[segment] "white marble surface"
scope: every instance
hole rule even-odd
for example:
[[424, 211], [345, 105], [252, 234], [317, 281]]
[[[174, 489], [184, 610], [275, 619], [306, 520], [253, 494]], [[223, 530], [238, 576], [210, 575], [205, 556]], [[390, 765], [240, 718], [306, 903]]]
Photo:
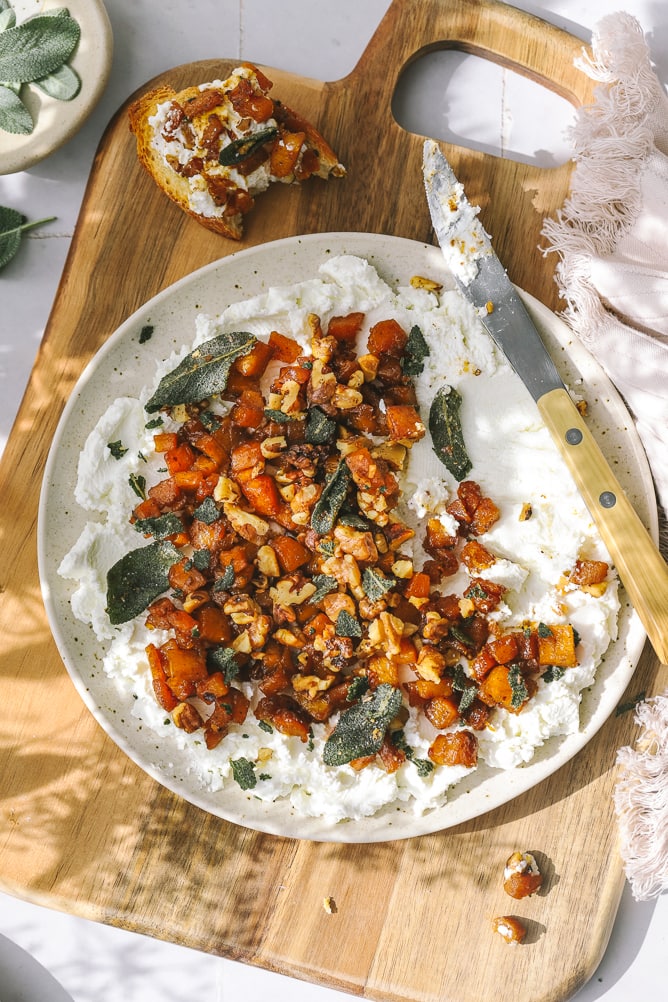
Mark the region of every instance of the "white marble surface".
[[[33, 219], [55, 214], [56, 221], [29, 234], [14, 260], [0, 276], [0, 452], [9, 434], [48, 318], [68, 250], [95, 150], [109, 119], [131, 92], [165, 69], [188, 61], [217, 57], [244, 58], [321, 80], [339, 80], [355, 66], [390, 0], [180, 0], [106, 0], [115, 42], [113, 69], [103, 99], [77, 136], [52, 156], [26, 172], [0, 178], [0, 204], [12, 206]], [[163, 1002], [202, 998], [217, 1002], [259, 1002], [271, 996], [276, 1002], [341, 1002], [351, 996], [56, 912], [0, 893], [0, 1002], [62, 1002]], [[572, 119], [572, 109], [552, 94], [490, 64], [452, 52], [440, 52], [419, 61], [406, 76], [394, 110], [401, 124], [415, 131], [544, 164], [568, 158], [569, 149], [563, 132]], [[645, 903], [634, 902], [627, 887], [601, 968], [577, 995], [578, 1002], [626, 1002], [633, 998], [661, 999], [665, 992], [665, 959], [668, 948], [668, 897]], [[668, 5], [658, 0], [627, 0], [611, 6], [608, 0], [554, 0], [550, 3], [516, 2], [515, 6], [533, 12], [586, 40], [602, 15], [621, 8], [636, 16], [647, 35], [660, 79], [668, 84]]]

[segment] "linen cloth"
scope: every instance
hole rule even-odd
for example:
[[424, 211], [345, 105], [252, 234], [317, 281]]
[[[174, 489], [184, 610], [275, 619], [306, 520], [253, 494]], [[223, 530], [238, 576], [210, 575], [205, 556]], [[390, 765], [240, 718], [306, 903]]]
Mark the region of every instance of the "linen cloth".
[[[668, 550], [666, 514], [668, 510], [668, 98], [653, 69], [648, 47], [638, 20], [623, 11], [603, 17], [593, 32], [591, 57], [585, 50], [576, 65], [598, 83], [593, 104], [579, 110], [570, 133], [575, 163], [569, 196], [556, 218], [544, 221], [543, 233], [549, 245], [544, 251], [560, 255], [555, 276], [566, 305], [563, 317], [601, 365], [626, 402], [647, 455], [659, 501], [660, 543], [664, 558]], [[633, 896], [639, 900], [654, 897], [668, 888], [668, 692], [638, 704], [635, 717], [641, 731], [634, 748], [620, 748], [617, 757], [618, 773], [614, 797], [622, 859]]]

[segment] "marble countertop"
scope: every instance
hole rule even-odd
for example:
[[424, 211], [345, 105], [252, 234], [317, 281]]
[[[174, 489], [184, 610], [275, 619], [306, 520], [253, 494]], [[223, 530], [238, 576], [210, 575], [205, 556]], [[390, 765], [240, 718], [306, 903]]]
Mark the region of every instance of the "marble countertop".
[[[27, 234], [17, 255], [0, 277], [0, 453], [6, 443], [42, 337], [64, 265], [96, 147], [111, 116], [135, 89], [172, 65], [219, 56], [250, 60], [320, 80], [340, 80], [355, 66], [390, 0], [142, 0], [105, 0], [115, 44], [111, 72], [102, 98], [79, 132], [55, 153], [26, 171], [0, 177], [0, 205], [11, 206], [33, 219], [56, 215], [56, 220]], [[242, 997], [248, 1002], [272, 998], [277, 1002], [343, 1002], [349, 995], [67, 915], [0, 893], [0, 1000], [7, 1002], [42, 1000], [84, 1002], [164, 1002], [201, 997], [226, 1002]], [[568, 159], [570, 149], [564, 132], [572, 120], [572, 108], [560, 98], [502, 68], [456, 52], [439, 52], [419, 60], [405, 75], [393, 109], [401, 125], [423, 134], [546, 165]], [[577, 995], [578, 1002], [617, 1002], [662, 996], [668, 935], [668, 895], [653, 902], [635, 902], [626, 887], [604, 960], [588, 984]], [[532, 12], [588, 41], [594, 24], [611, 9], [606, 0], [555, 0], [549, 3], [515, 2], [514, 6]], [[636, 16], [648, 38], [659, 77], [668, 83], [668, 6], [649, 0], [629, 0], [619, 7]], [[471, 101], [474, 90], [489, 96], [485, 101]]]

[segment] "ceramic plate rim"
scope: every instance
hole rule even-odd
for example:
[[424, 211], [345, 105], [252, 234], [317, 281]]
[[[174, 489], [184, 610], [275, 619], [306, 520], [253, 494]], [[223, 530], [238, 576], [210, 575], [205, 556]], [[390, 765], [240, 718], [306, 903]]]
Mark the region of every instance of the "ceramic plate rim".
[[[163, 786], [208, 813], [259, 832], [314, 841], [351, 842], [382, 842], [433, 833], [480, 817], [540, 783], [576, 755], [605, 723], [625, 690], [647, 639], [638, 618], [625, 600], [620, 616], [621, 639], [614, 644], [616, 665], [605, 670], [586, 703], [586, 726], [578, 735], [562, 740], [553, 738], [532, 763], [511, 772], [481, 770], [466, 789], [456, 787], [449, 802], [431, 813], [418, 817], [387, 807], [371, 818], [335, 824], [320, 819], [299, 817], [287, 804], [264, 804], [239, 790], [210, 794], [156, 764], [124, 723], [94, 693], [105, 687], [105, 679], [83, 671], [82, 640], [73, 645], [72, 629], [83, 630], [65, 611], [71, 586], [58, 576], [47, 525], [65, 497], [83, 523], [91, 518], [74, 503], [71, 481], [63, 483], [62, 476], [81, 444], [66, 440], [74, 425], [75, 412], [95, 387], [111, 357], [136, 352], [132, 334], [178, 301], [217, 284], [216, 296], [225, 285], [244, 288], [234, 298], [243, 300], [253, 293], [245, 288], [255, 282], [258, 291], [278, 282], [259, 278], [273, 267], [286, 277], [278, 281], [282, 285], [308, 276], [304, 271], [286, 276], [295, 261], [312, 276], [322, 256], [349, 252], [369, 259], [389, 281], [388, 273], [405, 282], [412, 273], [440, 274], [444, 283], [450, 281], [439, 249], [431, 245], [382, 234], [345, 232], [289, 237], [238, 251], [202, 267], [161, 291], [125, 320], [91, 359], [79, 378], [62, 413], [46, 463], [39, 503], [37, 539], [39, 576], [45, 608], [57, 648], [82, 700], [111, 739], [146, 773]], [[559, 368], [572, 367], [585, 376], [608, 423], [611, 412], [621, 423], [615, 448], [631, 450], [624, 458], [636, 467], [619, 475], [625, 489], [640, 491], [634, 500], [655, 539], [658, 531], [657, 511], [649, 466], [625, 406], [602, 370], [560, 319], [530, 295], [521, 293], [542, 334], [560, 351]], [[104, 394], [111, 399], [117, 391], [106, 374]], [[194, 331], [193, 325], [170, 343], [177, 347]], [[85, 426], [86, 435], [106, 406], [106, 402]], [[222, 307], [200, 305], [200, 312], [219, 312]]]

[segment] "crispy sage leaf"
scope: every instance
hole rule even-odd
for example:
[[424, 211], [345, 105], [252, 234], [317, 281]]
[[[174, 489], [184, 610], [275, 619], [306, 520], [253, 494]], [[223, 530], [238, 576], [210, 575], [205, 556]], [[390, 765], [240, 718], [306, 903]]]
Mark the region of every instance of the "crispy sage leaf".
[[37, 86], [49, 96], [59, 100], [66, 101], [72, 100], [79, 92], [81, 87], [81, 80], [77, 73], [68, 64], [64, 64], [50, 74], [34, 81]]
[[438, 390], [430, 407], [429, 426], [434, 451], [455, 479], [461, 482], [470, 471], [472, 467], [464, 442], [460, 418], [461, 396], [452, 386], [445, 385]]
[[409, 333], [401, 364], [403, 370], [406, 375], [417, 375], [422, 373], [424, 368], [424, 359], [430, 355], [430, 350], [420, 328], [415, 324]]
[[163, 377], [145, 409], [150, 413], [157, 411], [162, 407], [198, 402], [225, 389], [231, 365], [238, 358], [248, 354], [256, 343], [256, 338], [248, 332], [232, 332], [217, 336], [201, 344], [188, 355], [170, 372]]
[[214, 648], [210, 648], [207, 652], [206, 658], [209, 669], [214, 672], [218, 671], [222, 673], [225, 682], [228, 684], [236, 677], [240, 669], [239, 663], [236, 656], [236, 652], [231, 648], [219, 646]]
[[317, 574], [313, 576], [312, 581], [316, 586], [316, 592], [308, 598], [308, 604], [315, 604], [321, 600], [325, 596], [338, 588], [338, 582], [334, 577], [326, 574]]
[[249, 157], [265, 143], [275, 138], [278, 134], [278, 129], [274, 126], [259, 131], [250, 136], [238, 138], [223, 148], [219, 155], [219, 163], [223, 166], [232, 166], [240, 163]]
[[319, 534], [325, 534], [333, 528], [340, 510], [344, 503], [351, 479], [351, 474], [344, 460], [341, 460], [332, 476], [326, 484], [320, 497], [313, 508], [311, 520], [311, 527]]
[[370, 697], [362, 700], [341, 713], [338, 723], [327, 740], [323, 752], [323, 760], [326, 765], [335, 766], [346, 764], [354, 759], [375, 754], [381, 747], [387, 728], [398, 712], [402, 702], [401, 690], [383, 682]]
[[360, 625], [356, 619], [349, 613], [343, 609], [338, 614], [335, 625], [335, 631], [337, 636], [351, 638], [362, 638], [362, 630]]
[[325, 444], [330, 442], [336, 431], [336, 422], [327, 416], [320, 408], [313, 406], [308, 409], [305, 431], [305, 440], [311, 444]]
[[179, 560], [179, 552], [171, 542], [157, 541], [126, 553], [107, 573], [107, 611], [111, 625], [118, 625], [127, 622], [144, 611], [153, 600], [166, 591], [169, 585], [168, 572], [171, 566]]
[[47, 76], [57, 70], [67, 61], [73, 52], [80, 38], [80, 28], [78, 22], [61, 11], [57, 15], [51, 14], [38, 15], [0, 33], [0, 80], [8, 80], [20, 82], [32, 82]]
[[162, 540], [183, 531], [183, 524], [179, 516], [173, 513], [166, 513], [159, 516], [142, 519], [137, 519], [133, 526], [136, 531], [143, 534], [152, 536], [157, 540]]
[[369, 567], [364, 570], [362, 578], [362, 586], [367, 597], [372, 602], [376, 602], [381, 598], [396, 585], [396, 580], [383, 574], [383, 573], [374, 568]]

